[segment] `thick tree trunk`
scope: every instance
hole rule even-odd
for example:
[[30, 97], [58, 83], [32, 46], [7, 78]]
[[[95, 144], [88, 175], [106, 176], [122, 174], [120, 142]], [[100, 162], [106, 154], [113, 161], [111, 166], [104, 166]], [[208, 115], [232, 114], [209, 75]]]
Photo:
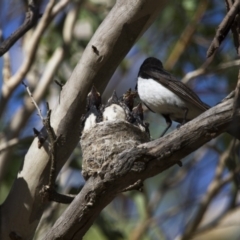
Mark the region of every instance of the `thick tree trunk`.
[[[154, 20], [157, 15], [163, 8], [167, 1], [143, 0], [118, 0], [114, 7], [104, 21], [100, 26], [86, 48], [82, 57], [62, 91], [59, 105], [54, 109], [51, 119], [51, 123], [57, 135], [62, 134], [64, 141], [62, 145], [58, 147], [57, 154], [57, 170], [59, 171], [70, 155], [79, 140], [79, 121], [81, 116], [84, 111], [86, 95], [93, 83], [101, 91], [103, 91], [116, 68], [131, 48], [134, 43], [149, 26]], [[37, 146], [37, 139], [35, 139], [25, 157], [24, 161], [23, 168], [19, 173], [6, 200], [1, 207], [0, 225], [0, 239], [9, 239], [10, 232], [17, 234], [23, 239], [32, 239], [45, 207], [47, 203], [43, 202], [39, 192], [43, 185], [47, 184], [50, 166], [47, 146], [47, 142], [40, 150]]]

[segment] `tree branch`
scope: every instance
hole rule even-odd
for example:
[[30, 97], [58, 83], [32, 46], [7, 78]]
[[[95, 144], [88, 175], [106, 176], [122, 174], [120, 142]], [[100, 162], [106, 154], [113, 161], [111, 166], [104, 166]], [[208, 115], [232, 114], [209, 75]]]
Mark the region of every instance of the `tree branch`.
[[201, 19], [206, 10], [209, 1], [205, 0], [198, 5], [194, 15], [186, 27], [183, 31], [179, 39], [175, 45], [169, 56], [164, 65], [167, 70], [171, 70], [179, 59], [189, 44], [195, 32], [198, 25], [198, 23]]
[[222, 183], [222, 178], [221, 178], [226, 165], [226, 162], [230, 155], [235, 142], [236, 141], [232, 140], [228, 147], [228, 148], [221, 157], [215, 172], [215, 176], [213, 180], [210, 185], [209, 185], [205, 195], [203, 197], [201, 201], [198, 209], [192, 221], [190, 221], [190, 222], [181, 238], [181, 240], [186, 240], [191, 238], [194, 233], [201, 222], [205, 213], [211, 202], [213, 198], [214, 198], [221, 188], [223, 184]]
[[[45, 240], [62, 239], [81, 239], [92, 224], [94, 220], [103, 208], [113, 200], [116, 195], [128, 187], [128, 186], [160, 173], [165, 170], [174, 165], [181, 159], [215, 137], [222, 133], [228, 126], [232, 119], [232, 106], [233, 100], [230, 99], [212, 108], [195, 119], [164, 137], [148, 143], [142, 144], [129, 150], [126, 150], [110, 163], [106, 169], [98, 175], [89, 179], [86, 183], [82, 190], [67, 209], [56, 222], [53, 227], [46, 235]], [[240, 118], [240, 114], [238, 111], [238, 119]]]
[[228, 12], [233, 5], [233, 1], [235, 0], [225, 0], [226, 8]]
[[71, 0], [62, 0], [58, 2], [54, 7], [51, 14], [52, 18], [53, 18], [60, 12], [64, 9]]
[[[39, 103], [46, 92], [55, 74], [63, 60], [68, 50], [68, 47], [71, 42], [72, 36], [72, 30], [74, 25], [77, 18], [77, 13], [79, 12], [81, 4], [79, 3], [73, 10], [69, 11], [64, 23], [63, 34], [63, 39], [65, 39], [62, 45], [57, 48], [52, 55], [47, 64], [41, 78], [38, 82], [36, 88], [33, 93], [33, 97], [37, 104]], [[34, 106], [28, 98], [24, 103], [24, 106], [18, 110], [9, 123], [7, 131], [4, 133], [6, 140], [14, 138], [18, 136], [20, 132], [24, 127], [30, 117], [34, 111]], [[9, 150], [0, 155], [0, 182], [4, 177], [4, 176], [7, 171], [8, 167], [11, 163], [11, 151]]]
[[235, 2], [222, 21], [219, 26], [216, 33], [214, 38], [207, 52], [207, 58], [211, 57], [214, 54], [221, 44], [223, 40], [224, 40], [228, 33], [231, 28], [232, 24], [237, 13], [239, 12], [240, 2], [239, 0], [235, 0]]
[[28, 93], [30, 98], [31, 98], [31, 100], [35, 107], [38, 113], [38, 115], [43, 123], [44, 119], [42, 115], [41, 110], [38, 106], [36, 102], [33, 97], [33, 95], [30, 90], [28, 86], [24, 83], [24, 80], [22, 83], [26, 89], [27, 93]]
[[[235, 115], [237, 111], [237, 110], [240, 106], [240, 71], [239, 69], [238, 78], [237, 84], [235, 90], [235, 95], [233, 105], [233, 115]], [[239, 55], [240, 57], [240, 54]]]
[[12, 76], [11, 65], [10, 56], [9, 52], [6, 52], [3, 56], [3, 63], [2, 74], [3, 82], [7, 82], [11, 77]]
[[[237, 53], [238, 57], [240, 57], [240, 16], [239, 11], [236, 15], [231, 28], [233, 35], [234, 43]], [[233, 115], [235, 114], [240, 105], [240, 70], [238, 76], [238, 81], [235, 90], [235, 96], [233, 106]], [[240, 6], [240, 2], [239, 0], [239, 4]], [[230, 5], [230, 3], [227, 4]]]
[[28, 141], [32, 140], [32, 136], [28, 136], [30, 137], [19, 138], [15, 138], [11, 139], [8, 141], [4, 142], [0, 144], [0, 153], [3, 153], [1, 152], [6, 151], [19, 144], [22, 144], [20, 143], [30, 140]]
[[0, 48], [0, 56], [1, 56], [9, 50], [16, 41], [20, 38], [30, 29], [34, 26], [35, 26], [38, 20], [40, 15], [39, 12], [39, 8], [38, 1], [34, 0], [36, 1], [31, 1], [31, 2], [28, 6], [28, 11], [27, 11], [24, 23], [13, 33], [5, 40], [1, 43]]
[[240, 64], [240, 60], [238, 59], [236, 60], [235, 60], [219, 64], [219, 65], [214, 68], [209, 68], [201, 67], [197, 69], [186, 74], [181, 81], [185, 83], [188, 83], [191, 79], [208, 74], [213, 73], [214, 73], [225, 70], [226, 69], [239, 66]]
[[[93, 83], [102, 93], [110, 78], [121, 61], [131, 48], [134, 43], [150, 25], [167, 2], [166, 0], [160, 1], [151, 0], [147, 1], [139, 0], [118, 0], [106, 18], [102, 23], [87, 46], [78, 64], [67, 82], [62, 89], [59, 105], [53, 110], [51, 123], [57, 135], [61, 134], [65, 138], [65, 142], [63, 146], [59, 146], [57, 150], [57, 174], [69, 157], [79, 140], [79, 131], [80, 117], [84, 113], [86, 97]], [[1, 207], [1, 231], [3, 239], [7, 239], [10, 232], [13, 231], [18, 232], [24, 239], [31, 239], [40, 220], [46, 204], [42, 202], [39, 192], [43, 185], [47, 184], [50, 166], [48, 154], [44, 148], [38, 149], [37, 144], [38, 139], [35, 138], [25, 157], [22, 171], [19, 173], [7, 198]], [[92, 49], [92, 45], [96, 46], [101, 55], [97, 56]], [[22, 215], [21, 219], [16, 216]]]
[[[2, 89], [1, 99], [0, 106], [0, 116], [1, 116], [10, 97], [13, 92], [22, 80], [23, 80], [27, 73], [30, 69], [34, 61], [40, 40], [44, 31], [45, 31], [47, 27], [50, 23], [55, 15], [51, 15], [54, 8], [55, 0], [50, 0], [46, 7], [46, 8], [43, 15], [36, 28], [28, 44], [28, 48], [29, 50], [26, 57], [24, 61], [16, 73], [16, 74], [11, 77], [8, 81], [8, 82], [3, 84]], [[69, 2], [65, 1], [62, 3], [66, 4]], [[58, 8], [59, 11], [62, 8]], [[58, 13], [57, 11], [56, 14]]]

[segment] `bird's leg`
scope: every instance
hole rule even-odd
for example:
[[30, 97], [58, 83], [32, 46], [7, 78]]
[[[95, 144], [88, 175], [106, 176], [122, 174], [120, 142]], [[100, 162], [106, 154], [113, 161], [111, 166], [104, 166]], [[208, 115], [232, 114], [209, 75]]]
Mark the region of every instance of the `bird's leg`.
[[167, 124], [167, 126], [165, 130], [163, 132], [160, 137], [163, 137], [168, 130], [171, 126], [172, 125], [172, 121], [170, 117], [169, 116], [169, 115], [162, 114], [163, 118], [164, 117]]
[[187, 122], [187, 120], [188, 108], [184, 108], [183, 111], [184, 109], [184, 117], [182, 123], [178, 124], [177, 127], [178, 128], [179, 128]]
[[184, 118], [181, 125], [184, 125], [187, 121], [188, 108], [185, 108], [184, 111], [185, 111]]

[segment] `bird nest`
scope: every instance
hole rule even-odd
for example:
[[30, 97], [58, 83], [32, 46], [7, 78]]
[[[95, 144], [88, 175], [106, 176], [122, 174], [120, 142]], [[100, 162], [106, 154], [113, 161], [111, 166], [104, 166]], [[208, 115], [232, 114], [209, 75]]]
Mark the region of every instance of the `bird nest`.
[[133, 148], [142, 143], [144, 143], [150, 140], [149, 134], [140, 130], [137, 126], [125, 121], [108, 121], [104, 122], [101, 122], [92, 127], [91, 131], [84, 131], [80, 141], [83, 155], [82, 172], [84, 178], [87, 179], [91, 176], [97, 174], [104, 175], [104, 170], [110, 162], [117, 158], [119, 153], [123, 152], [125, 150]]
[[83, 158], [82, 167], [82, 173], [84, 178], [87, 179], [91, 176], [97, 174], [103, 177], [109, 163], [113, 161], [122, 152], [128, 149], [135, 147], [140, 144], [149, 141], [150, 137], [148, 123], [144, 122], [143, 111], [141, 103], [134, 107], [134, 99], [136, 96], [136, 92], [132, 92], [130, 88], [121, 98], [118, 98], [116, 92], [114, 91], [112, 96], [108, 100], [106, 104], [102, 104], [100, 93], [93, 86], [87, 97], [86, 113], [82, 116], [81, 121], [82, 134], [80, 143], [81, 145]]

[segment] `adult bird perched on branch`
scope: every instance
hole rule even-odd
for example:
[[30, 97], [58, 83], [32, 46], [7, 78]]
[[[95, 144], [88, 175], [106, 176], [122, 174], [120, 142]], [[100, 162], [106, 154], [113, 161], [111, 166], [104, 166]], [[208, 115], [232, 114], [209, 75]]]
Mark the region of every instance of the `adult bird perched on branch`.
[[[152, 111], [160, 114], [165, 118], [167, 125], [161, 136], [163, 136], [171, 126], [173, 120], [179, 123], [182, 125], [198, 116], [210, 108], [210, 106], [201, 101], [199, 97], [185, 84], [178, 80], [164, 69], [161, 61], [153, 57], [149, 57], [142, 64], [138, 73], [137, 88], [139, 96], [143, 103]], [[231, 134], [235, 136], [239, 139], [240, 136], [231, 131], [230, 135]]]

